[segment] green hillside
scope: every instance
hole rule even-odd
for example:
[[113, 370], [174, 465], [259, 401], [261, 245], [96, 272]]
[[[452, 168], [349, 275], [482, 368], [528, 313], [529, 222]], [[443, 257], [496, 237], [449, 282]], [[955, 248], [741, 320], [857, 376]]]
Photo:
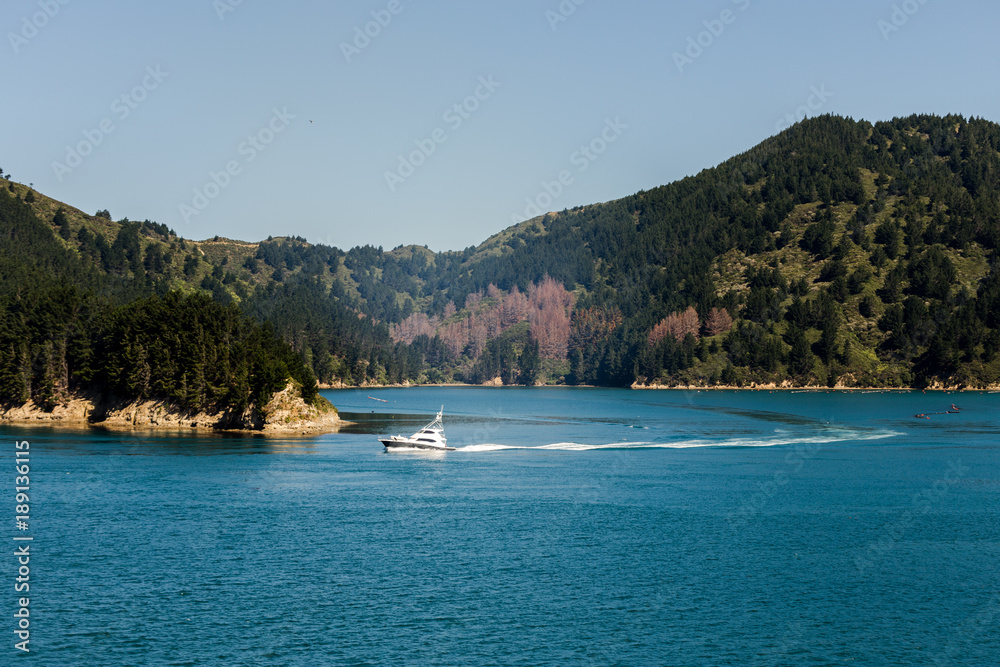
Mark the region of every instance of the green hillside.
[[[50, 285], [62, 278], [89, 294], [97, 294], [106, 306], [124, 305], [138, 298], [154, 295], [163, 297], [172, 292], [208, 295], [215, 304], [238, 309], [242, 314], [260, 322], [267, 321], [304, 360], [309, 371], [324, 382], [362, 383], [405, 379], [396, 364], [396, 348], [384, 323], [375, 323], [362, 312], [356, 286], [343, 275], [342, 252], [334, 248], [310, 245], [298, 238], [274, 238], [254, 243], [218, 238], [196, 242], [181, 238], [164, 225], [149, 221], [112, 220], [107, 210], [91, 215], [7, 179], [0, 182], [3, 227], [8, 233], [0, 237], [0, 252], [7, 260], [11, 279], [30, 274], [25, 266], [42, 260], [54, 270], [38, 272], [34, 281], [18, 280], [36, 285]], [[395, 372], [394, 378], [386, 376], [386, 367]]]
[[[568, 382], [620, 385], [633, 383], [847, 385], [852, 386], [995, 385], [1000, 377], [997, 361], [997, 245], [1000, 240], [1000, 126], [988, 121], [958, 117], [916, 116], [875, 124], [828, 116], [802, 122], [748, 152], [690, 178], [613, 202], [552, 213], [505, 230], [479, 247], [441, 255], [419, 266], [396, 252], [369, 256], [364, 263], [389, 276], [397, 300], [383, 297], [373, 315], [395, 322], [409, 308], [436, 320], [434, 333], [448, 336], [447, 323], [476, 313], [463, 308], [470, 294], [525, 292], [549, 275], [575, 294], [563, 379]], [[708, 324], [712, 312], [726, 311], [735, 322], [726, 332]], [[688, 308], [694, 308], [698, 325], [681, 329], [672, 326]], [[475, 360], [451, 359], [458, 370]], [[450, 301], [460, 312], [445, 311]]]
[[677, 182], [607, 203], [554, 212], [501, 231], [477, 247], [437, 254], [422, 247], [336, 249], [295, 238], [274, 238], [254, 243], [219, 238], [193, 242], [154, 222], [113, 221], [106, 210], [92, 216], [4, 180], [5, 215], [35, 220], [5, 240], [10, 272], [36, 276], [38, 285], [90, 290], [111, 308], [155, 295], [200, 293], [256, 322], [268, 322], [319, 382], [341, 384], [460, 381], [465, 382], [694, 385], [995, 386], [1000, 382], [1000, 286], [996, 259], [1000, 233], [1000, 125], [977, 118], [914, 116], [874, 124], [829, 116], [804, 121], [727, 162]]
[[[32, 402], [49, 412], [78, 393], [130, 400], [152, 398], [165, 399], [178, 409], [191, 412], [258, 409], [291, 381], [308, 403], [326, 403], [318, 396], [315, 377], [296, 353], [269, 328], [247, 318], [234, 306], [224, 306], [205, 295], [167, 290], [168, 281], [142, 273], [134, 231], [140, 227], [123, 224], [110, 245], [98, 242], [111, 264], [111, 270], [60, 235], [53, 235], [49, 224], [39, 219], [32, 204], [49, 205], [35, 194], [18, 192], [16, 187], [0, 191], [0, 404], [10, 407]], [[73, 214], [80, 229], [96, 229], [80, 236], [100, 239], [114, 227], [56, 208], [59, 227]], [[147, 233], [167, 236], [166, 230], [146, 228]]]

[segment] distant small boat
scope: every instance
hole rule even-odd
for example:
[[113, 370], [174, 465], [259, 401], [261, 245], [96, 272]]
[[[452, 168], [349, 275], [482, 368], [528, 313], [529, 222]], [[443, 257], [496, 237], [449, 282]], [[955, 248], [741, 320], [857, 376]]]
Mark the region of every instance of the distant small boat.
[[408, 438], [397, 435], [378, 439], [385, 446], [386, 451], [414, 449], [438, 451], [454, 451], [455, 447], [448, 447], [444, 434], [443, 419], [443, 405], [435, 419]]
[[377, 398], [369, 395], [368, 398], [372, 400], [379, 401], [384, 403], [388, 403], [388, 401], [384, 399]]

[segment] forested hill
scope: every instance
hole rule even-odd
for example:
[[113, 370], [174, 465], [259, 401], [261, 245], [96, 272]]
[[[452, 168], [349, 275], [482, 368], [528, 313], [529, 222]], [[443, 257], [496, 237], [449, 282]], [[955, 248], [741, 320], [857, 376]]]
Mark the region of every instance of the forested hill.
[[[732, 385], [759, 383], [844, 386], [998, 385], [1000, 378], [1000, 286], [996, 258], [1000, 232], [1000, 125], [961, 117], [912, 116], [874, 124], [827, 116], [804, 121], [721, 165], [675, 183], [607, 203], [554, 212], [504, 230], [477, 247], [437, 254], [423, 247], [337, 249], [286, 237], [251, 243], [218, 238], [197, 242], [181, 239], [161, 224], [112, 219], [106, 210], [90, 216], [8, 180], [1, 204], [5, 220], [21, 219], [16, 233], [0, 235], [17, 289], [4, 291], [4, 318], [18, 308], [18, 290], [48, 290], [61, 295], [78, 290], [101, 302], [99, 313], [146, 298], [154, 311], [162, 299], [209, 297], [194, 308], [226, 308], [251, 322], [268, 322], [301, 361], [302, 371], [330, 383], [438, 382]], [[27, 363], [17, 335], [3, 342], [6, 365], [31, 366], [38, 387], [51, 335], [33, 338]], [[107, 328], [107, 317], [82, 308], [71, 319], [83, 331]]]
[[[425, 295], [417, 313], [396, 330], [398, 336], [441, 336], [452, 357], [481, 349], [486, 355], [485, 373], [517, 377], [518, 338], [505, 345], [503, 328], [518, 318], [503, 311], [512, 294], [533, 297], [546, 274], [572, 293], [573, 302], [555, 328], [534, 325], [539, 318], [554, 323], [534, 301], [525, 309], [532, 340], [553, 343], [553, 335], [564, 343], [562, 372], [567, 382], [625, 385], [632, 383], [714, 384], [787, 383], [798, 385], [903, 386], [934, 384], [981, 386], [1000, 382], [1000, 284], [996, 260], [1000, 229], [1000, 125], [962, 117], [913, 116], [875, 124], [828, 116], [804, 121], [746, 153], [690, 178], [613, 202], [554, 213], [515, 226], [462, 256], [436, 256], [434, 267], [412, 268], [421, 258], [402, 254], [379, 259], [385, 275], [403, 273], [411, 282], [394, 278], [401, 291]], [[464, 311], [466, 331], [455, 331]], [[472, 379], [484, 379], [472, 363]]]
[[[195, 404], [240, 404], [226, 388], [242, 380], [244, 370], [234, 365], [202, 383], [199, 368], [204, 362], [221, 369], [213, 355], [221, 341], [211, 341], [203, 347], [195, 341], [204, 333], [231, 341], [231, 330], [206, 330], [206, 321], [231, 319], [250, 335], [281, 341], [289, 350], [270, 349], [265, 358], [278, 354], [287, 374], [305, 387], [315, 387], [316, 381], [349, 383], [400, 381], [413, 376], [406, 348], [391, 341], [387, 324], [365, 316], [357, 290], [343, 278], [342, 252], [334, 248], [306, 244], [303, 239], [274, 238], [256, 244], [217, 238], [198, 242], [181, 238], [165, 225], [150, 221], [113, 220], [107, 209], [90, 215], [11, 180], [9, 174], [0, 187], [0, 315], [10, 325], [0, 330], [0, 365], [8, 369], [5, 381], [0, 379], [0, 403], [15, 404], [26, 394], [64, 397], [71, 386], [107, 385], [108, 373], [99, 373], [92, 380], [86, 364], [76, 373], [77, 356], [63, 357], [71, 337], [61, 329], [86, 336], [89, 356], [113, 312], [141, 299], [162, 315], [162, 302], [201, 313], [192, 322], [177, 318], [162, 325], [198, 328], [198, 336], [181, 338], [209, 352], [184, 351], [185, 358], [199, 357], [196, 365], [163, 366], [144, 343], [133, 343], [127, 354], [148, 357], [155, 368], [170, 368], [181, 388], [158, 386], [155, 394], [169, 393], [175, 401], [186, 402], [186, 382], [195, 381]], [[225, 361], [239, 364], [264, 357], [234, 353], [245, 349], [230, 343]], [[261, 393], [255, 381], [278, 373], [249, 370], [254, 395]], [[165, 340], [178, 331], [149, 329], [154, 339]], [[72, 304], [72, 318], [53, 306], [61, 300]], [[57, 361], [51, 361], [46, 341], [55, 346]], [[56, 374], [55, 390], [40, 390], [54, 382], [43, 376]], [[110, 364], [120, 360], [103, 357], [101, 363]], [[50, 330], [53, 322], [61, 327], [60, 332]], [[124, 385], [114, 389], [133, 391]]]
[[[115, 272], [72, 249], [32, 209], [41, 197], [28, 190], [20, 194], [13, 184], [0, 192], [0, 406], [10, 408], [31, 402], [48, 412], [77, 395], [128, 401], [150, 398], [167, 400], [179, 410], [193, 413], [258, 410], [291, 382], [305, 402], [328, 410], [325, 399], [318, 396], [316, 380], [299, 355], [268, 327], [203, 294], [171, 291], [168, 284], [139, 274], [142, 265], [128, 243], [105, 244], [106, 255], [124, 263]], [[65, 225], [65, 211], [58, 209], [55, 226]], [[116, 238], [128, 240], [130, 235], [119, 230]], [[152, 233], [161, 234], [167, 230], [155, 227]]]

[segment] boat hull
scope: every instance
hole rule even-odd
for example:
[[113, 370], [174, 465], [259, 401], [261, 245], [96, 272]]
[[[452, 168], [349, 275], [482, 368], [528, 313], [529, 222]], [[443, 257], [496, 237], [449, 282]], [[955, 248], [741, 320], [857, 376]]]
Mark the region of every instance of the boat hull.
[[402, 439], [379, 439], [387, 450], [395, 449], [404, 450], [408, 450], [417, 449], [429, 451], [455, 451], [455, 447], [441, 446], [419, 442], [409, 441]]
[[455, 447], [448, 447], [444, 432], [442, 417], [443, 413], [443, 405], [434, 420], [408, 438], [401, 435], [394, 435], [390, 437], [379, 438], [379, 442], [384, 445], [386, 451], [396, 450], [401, 451], [407, 450], [438, 451], [454, 451]]

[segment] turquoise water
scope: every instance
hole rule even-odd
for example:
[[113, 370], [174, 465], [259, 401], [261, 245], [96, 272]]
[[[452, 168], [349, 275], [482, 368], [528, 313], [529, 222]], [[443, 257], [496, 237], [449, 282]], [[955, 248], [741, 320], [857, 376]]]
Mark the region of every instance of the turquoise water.
[[[14, 438], [31, 441], [31, 650], [26, 657], [13, 649], [15, 559], [4, 559], [5, 663], [49, 665], [321, 665], [325, 664], [504, 665], [572, 664], [613, 665], [994, 665], [1000, 657], [1000, 394], [886, 393], [648, 392], [596, 389], [456, 388], [324, 391], [354, 425], [340, 434], [295, 438], [131, 434], [6, 427], [1, 430], [11, 462]], [[451, 453], [384, 453], [376, 435], [409, 434], [430, 420], [442, 403]]]

